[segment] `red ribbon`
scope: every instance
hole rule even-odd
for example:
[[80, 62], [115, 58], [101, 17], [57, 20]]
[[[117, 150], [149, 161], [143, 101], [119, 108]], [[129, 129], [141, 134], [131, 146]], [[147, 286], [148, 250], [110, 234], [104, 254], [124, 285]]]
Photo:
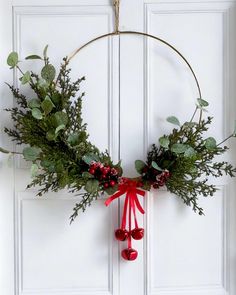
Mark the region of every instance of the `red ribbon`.
[[136, 208], [138, 209], [140, 213], [144, 214], [145, 212], [140, 203], [137, 195], [143, 196], [144, 198], [145, 194], [145, 191], [138, 189], [138, 183], [136, 180], [132, 180], [127, 178], [122, 178], [118, 188], [118, 191], [115, 193], [105, 201], [105, 206], [109, 206], [112, 201], [116, 199], [125, 194], [126, 194], [125, 202], [124, 203], [123, 214], [122, 218], [121, 229], [125, 229], [126, 227], [126, 221], [128, 206], [129, 208], [129, 231], [131, 231], [131, 212], [133, 212], [134, 219], [135, 223], [135, 227], [138, 228], [138, 225], [136, 215]]

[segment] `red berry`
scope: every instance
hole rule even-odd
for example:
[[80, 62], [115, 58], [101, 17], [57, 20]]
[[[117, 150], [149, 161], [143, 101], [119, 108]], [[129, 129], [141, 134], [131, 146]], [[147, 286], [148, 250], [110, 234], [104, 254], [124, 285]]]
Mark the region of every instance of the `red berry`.
[[142, 169], [142, 173], [147, 173], [148, 171], [148, 167], [146, 166]]
[[107, 174], [108, 173], [109, 173], [111, 169], [110, 166], [105, 166]]
[[154, 189], [158, 189], [159, 187], [159, 183], [157, 184], [158, 183], [154, 183], [153, 186]]
[[89, 171], [90, 174], [94, 175], [95, 173], [95, 169], [94, 168], [90, 168]]
[[109, 187], [109, 183], [105, 182], [107, 183], [104, 183], [103, 187], [105, 188], [105, 189]]
[[112, 168], [110, 172], [111, 172], [111, 174], [115, 176], [116, 174], [117, 176], [118, 172], [115, 168]]
[[110, 186], [114, 187], [116, 183], [114, 180], [111, 180], [110, 182]]

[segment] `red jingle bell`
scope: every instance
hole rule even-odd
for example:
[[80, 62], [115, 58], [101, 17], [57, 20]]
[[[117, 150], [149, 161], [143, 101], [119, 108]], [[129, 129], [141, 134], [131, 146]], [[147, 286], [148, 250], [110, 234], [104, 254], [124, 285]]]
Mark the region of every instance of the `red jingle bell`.
[[121, 254], [124, 259], [127, 260], [131, 261], [136, 259], [138, 255], [138, 254], [137, 250], [136, 250], [132, 248], [129, 248], [122, 250]]
[[136, 240], [141, 240], [143, 238], [144, 234], [144, 229], [142, 228], [136, 228], [132, 230], [131, 233], [132, 238]]
[[115, 232], [115, 236], [117, 240], [121, 241], [125, 241], [128, 237], [129, 236], [129, 232], [127, 230], [123, 229], [117, 229]]

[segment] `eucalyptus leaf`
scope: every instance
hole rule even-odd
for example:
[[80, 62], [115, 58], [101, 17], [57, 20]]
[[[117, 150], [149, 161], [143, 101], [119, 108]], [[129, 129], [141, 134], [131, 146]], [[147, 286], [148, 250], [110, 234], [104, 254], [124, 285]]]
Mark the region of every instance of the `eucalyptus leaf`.
[[85, 187], [84, 187], [87, 192], [90, 193], [94, 193], [98, 190], [99, 186], [99, 181], [94, 179], [90, 179], [92, 180], [88, 180], [85, 185]]
[[40, 162], [40, 164], [41, 166], [46, 169], [50, 172], [55, 172], [55, 166], [53, 162], [49, 160], [45, 160], [47, 159], [43, 160]]
[[41, 77], [46, 80], [46, 81], [50, 83], [51, 82], [54, 80], [56, 73], [56, 71], [53, 65], [49, 64], [48, 64], [44, 66], [41, 71]]
[[188, 146], [184, 144], [178, 143], [174, 144], [171, 146], [171, 151], [177, 154], [180, 154], [185, 152], [188, 148]]
[[79, 142], [79, 135], [78, 133], [74, 133], [69, 135], [67, 140], [71, 146], [75, 146], [79, 144], [80, 140]]
[[196, 126], [196, 122], [186, 122], [185, 121], [184, 126], [191, 128], [195, 127]]
[[66, 113], [61, 111], [57, 111], [59, 112], [56, 112], [53, 116], [55, 124], [55, 127], [57, 127], [61, 125], [65, 125], [66, 126], [68, 122], [68, 117]]
[[31, 172], [31, 177], [35, 178], [34, 177], [36, 176], [39, 169], [38, 165], [35, 163], [33, 164], [32, 165], [30, 170]]
[[118, 185], [113, 186], [115, 187], [110, 187], [105, 190], [105, 192], [109, 195], [113, 195], [118, 189]]
[[41, 102], [41, 106], [46, 116], [47, 115], [52, 111], [52, 110], [55, 106], [51, 100], [49, 96], [46, 96], [42, 103]]
[[215, 149], [217, 145], [216, 140], [212, 137], [210, 137], [206, 139], [205, 142], [205, 147], [210, 150]]
[[51, 99], [54, 104], [55, 105], [59, 105], [57, 104], [61, 103], [61, 97], [60, 93], [53, 93], [51, 97]]
[[40, 109], [36, 108], [33, 108], [32, 111], [32, 116], [36, 119], [40, 120], [44, 117], [43, 116], [41, 112]]
[[41, 152], [41, 149], [40, 149], [36, 147], [25, 147], [23, 150], [23, 155], [25, 160], [30, 161], [35, 161], [37, 159]]
[[46, 45], [43, 51], [43, 55], [45, 60], [47, 59], [47, 55], [48, 45]]
[[59, 125], [55, 130], [55, 134], [57, 135], [61, 129], [62, 130], [65, 129], [66, 126], [63, 124]]
[[8, 56], [7, 60], [7, 64], [11, 67], [13, 67], [17, 66], [18, 62], [18, 53], [16, 52], [11, 52]]
[[34, 98], [34, 99], [29, 100], [27, 103], [28, 107], [32, 109], [35, 108], [39, 108], [41, 105], [41, 103], [39, 99]]
[[8, 154], [11, 153], [7, 150], [1, 147], [0, 148], [0, 152], [3, 153]]
[[84, 178], [93, 179], [94, 177], [95, 176], [90, 173], [86, 171], [82, 173], [82, 177]]
[[142, 174], [144, 168], [147, 166], [146, 163], [140, 160], [136, 160], [135, 163], [135, 167], [136, 171], [140, 174]]
[[30, 82], [31, 76], [30, 72], [28, 71], [24, 73], [24, 74], [20, 79], [20, 80], [22, 84], [23, 85], [29, 82]]
[[164, 137], [164, 136], [160, 138], [159, 137], [159, 142], [162, 147], [167, 148], [168, 148], [170, 142], [168, 138], [169, 137]]
[[163, 169], [159, 167], [157, 163], [154, 161], [153, 160], [151, 164], [152, 166], [152, 167], [158, 171], [163, 171]]
[[175, 125], [180, 126], [180, 123], [177, 117], [173, 116], [170, 116], [166, 119], [167, 121], [168, 122]]
[[207, 101], [200, 98], [197, 99], [197, 100], [200, 107], [207, 107], [209, 104]]
[[42, 58], [38, 55], [30, 55], [28, 56], [24, 59], [29, 60], [33, 60], [38, 59], [42, 60]]
[[56, 139], [55, 129], [54, 131], [54, 129], [50, 129], [46, 134], [46, 136], [47, 140], [52, 141]]
[[94, 154], [87, 154], [83, 156], [82, 159], [86, 164], [90, 165], [92, 163], [90, 162], [96, 161], [94, 162], [99, 162], [100, 160], [98, 156]]
[[37, 83], [39, 87], [44, 88], [42, 89], [47, 90], [48, 86], [49, 88], [49, 83], [44, 79], [39, 79]]
[[184, 153], [184, 156], [188, 158], [190, 158], [196, 155], [196, 152], [194, 148], [190, 147], [189, 148], [188, 147]]

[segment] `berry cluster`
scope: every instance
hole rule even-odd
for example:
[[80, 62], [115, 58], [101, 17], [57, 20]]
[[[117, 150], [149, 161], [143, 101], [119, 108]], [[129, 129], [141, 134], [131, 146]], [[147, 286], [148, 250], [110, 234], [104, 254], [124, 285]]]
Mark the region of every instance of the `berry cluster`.
[[159, 170], [152, 168], [154, 167], [146, 166], [145, 166], [142, 171], [142, 179], [144, 182], [148, 182], [154, 189], [157, 189], [165, 185], [166, 182], [170, 176], [170, 172], [168, 170], [158, 171]]
[[117, 169], [106, 164], [105, 165], [100, 162], [92, 162], [90, 165], [89, 169], [89, 173], [93, 175], [95, 179], [99, 180], [100, 184], [102, 184], [104, 189], [109, 189], [107, 188], [113, 187], [118, 184], [118, 181], [119, 173]]
[[156, 181], [152, 184], [154, 185], [152, 185], [154, 189], [158, 189], [160, 187], [164, 186], [167, 180], [170, 176], [170, 172], [167, 170], [165, 170], [156, 176]]

